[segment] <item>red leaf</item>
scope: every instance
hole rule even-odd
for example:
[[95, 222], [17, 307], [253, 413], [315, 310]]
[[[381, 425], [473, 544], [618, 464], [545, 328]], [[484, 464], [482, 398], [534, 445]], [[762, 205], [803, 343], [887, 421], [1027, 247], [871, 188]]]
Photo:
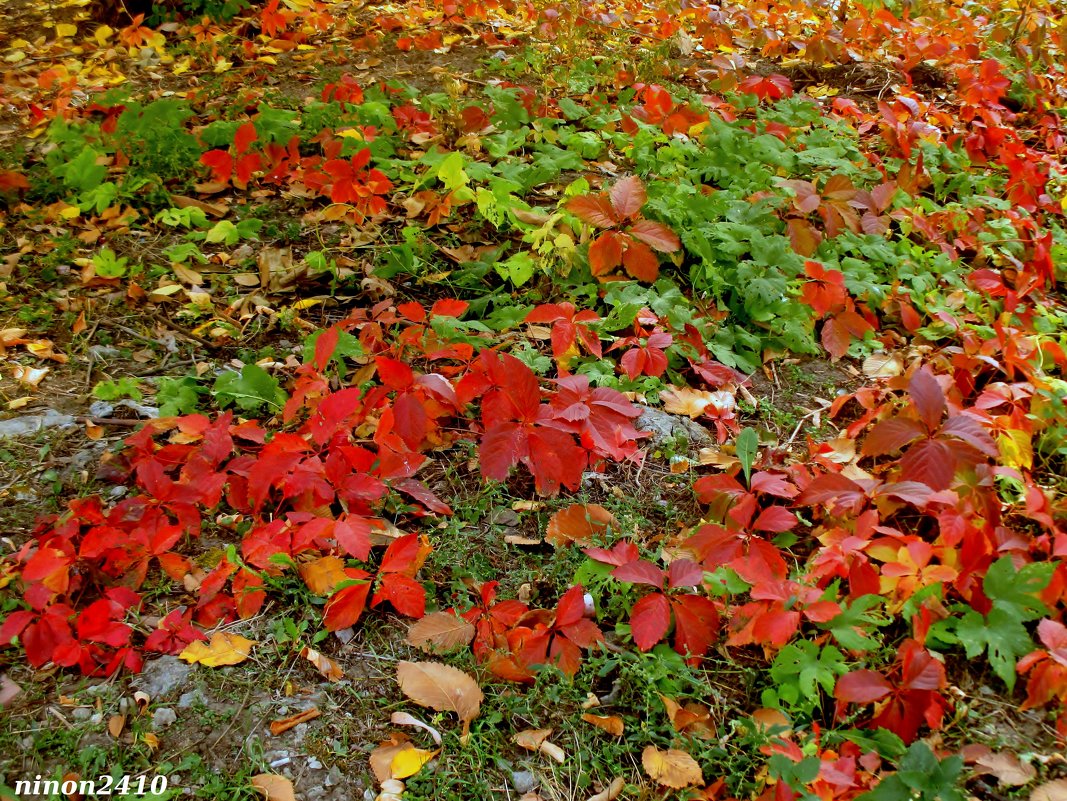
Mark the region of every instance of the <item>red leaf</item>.
[[816, 478], [802, 491], [797, 499], [797, 505], [803, 505], [830, 504], [832, 510], [844, 507], [851, 507], [852, 514], [857, 514], [864, 504], [866, 496], [864, 489], [858, 484], [845, 476], [835, 473], [827, 473]]
[[667, 253], [675, 252], [680, 249], [681, 243], [677, 235], [664, 224], [644, 219], [635, 222], [633, 226], [629, 228], [628, 233], [633, 237], [645, 243], [658, 252]]
[[620, 218], [633, 218], [640, 210], [647, 200], [647, 195], [643, 183], [638, 176], [630, 176], [617, 182], [610, 188], [609, 193], [611, 203]]
[[648, 651], [665, 637], [670, 625], [670, 605], [668, 599], [662, 593], [653, 593], [642, 598], [635, 603], [631, 611], [630, 622], [632, 635], [635, 643], [641, 651]]
[[329, 631], [335, 631], [353, 626], [357, 622], [364, 611], [370, 588], [368, 581], [343, 588], [334, 593], [326, 602], [324, 610], [324, 627]]
[[664, 572], [659, 568], [644, 560], [638, 560], [619, 566], [612, 572], [612, 576], [618, 580], [632, 583], [649, 585], [656, 588], [661, 589], [664, 582]]
[[608, 229], [616, 226], [619, 222], [609, 200], [602, 194], [595, 195], [581, 195], [571, 198], [566, 205], [567, 210], [579, 217], [582, 221], [600, 228]]
[[901, 475], [904, 480], [921, 482], [936, 491], [947, 489], [950, 485], [955, 474], [956, 458], [950, 446], [936, 438], [917, 443], [910, 448], [900, 460]]
[[867, 456], [880, 456], [895, 452], [917, 439], [925, 435], [925, 430], [919, 422], [906, 417], [896, 417], [879, 422], [871, 429], [862, 446], [862, 453]]
[[834, 696], [840, 702], [847, 703], [866, 704], [874, 702], [892, 692], [893, 688], [889, 681], [880, 673], [870, 670], [859, 670], [846, 674], [839, 679], [835, 687]]
[[253, 142], [257, 140], [257, 135], [255, 127], [252, 122], [247, 122], [239, 127], [235, 135], [235, 148], [238, 155], [245, 154]]
[[686, 595], [672, 598], [671, 605], [674, 615], [675, 626], [674, 645], [676, 651], [681, 654], [689, 654], [695, 657], [704, 656], [711, 644], [717, 640], [720, 621], [718, 610], [710, 599], [696, 595]]
[[650, 248], [642, 242], [631, 239], [626, 245], [622, 258], [623, 265], [628, 273], [633, 277], [641, 281], [652, 283], [659, 277], [659, 261]]
[[776, 533], [788, 531], [797, 525], [798, 521], [794, 513], [782, 506], [774, 505], [763, 509], [752, 525], [753, 530]]
[[316, 340], [314, 352], [314, 364], [317, 371], [323, 371], [326, 367], [336, 348], [340, 332], [340, 328], [335, 325], [325, 330]]
[[602, 275], [610, 272], [622, 263], [624, 240], [622, 236], [612, 231], [607, 231], [591, 243], [589, 250], [589, 257], [590, 267], [593, 275]]
[[425, 615], [425, 590], [422, 585], [408, 576], [396, 573], [387, 573], [382, 579], [379, 588], [372, 601], [372, 606], [377, 606], [386, 600], [399, 612], [409, 617], [420, 618]]
[[923, 365], [920, 369], [913, 374], [908, 384], [908, 392], [921, 418], [930, 432], [936, 430], [946, 409], [946, 403], [944, 394], [939, 383], [927, 365]]

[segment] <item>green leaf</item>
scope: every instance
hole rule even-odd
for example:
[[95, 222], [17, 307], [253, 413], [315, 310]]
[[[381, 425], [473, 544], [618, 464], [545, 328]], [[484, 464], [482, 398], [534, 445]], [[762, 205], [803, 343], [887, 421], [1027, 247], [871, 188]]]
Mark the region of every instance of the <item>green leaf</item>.
[[266, 407], [270, 410], [280, 410], [287, 397], [286, 393], [281, 389], [277, 380], [262, 368], [254, 364], [246, 364], [240, 372], [226, 371], [218, 376], [212, 389], [212, 393], [221, 406], [235, 405], [242, 410], [253, 411]]
[[527, 251], [520, 251], [507, 259], [494, 265], [496, 270], [501, 277], [508, 279], [516, 286], [521, 286], [530, 280], [534, 274], [536, 267], [536, 260]]
[[735, 442], [735, 451], [740, 461], [747, 483], [750, 479], [752, 467], [759, 449], [759, 437], [755, 429], [747, 428], [741, 431]]
[[882, 598], [876, 595], [870, 594], [858, 598], [850, 604], [842, 604], [843, 612], [828, 622], [818, 625], [830, 632], [841, 647], [851, 651], [865, 651], [878, 647], [880, 643], [866, 634], [871, 628], [887, 625], [888, 621], [868, 613], [870, 610], [882, 604]]
[[451, 191], [468, 185], [469, 179], [463, 168], [464, 160], [462, 153], [452, 152], [442, 160], [436, 171], [436, 177], [441, 180], [447, 190]]

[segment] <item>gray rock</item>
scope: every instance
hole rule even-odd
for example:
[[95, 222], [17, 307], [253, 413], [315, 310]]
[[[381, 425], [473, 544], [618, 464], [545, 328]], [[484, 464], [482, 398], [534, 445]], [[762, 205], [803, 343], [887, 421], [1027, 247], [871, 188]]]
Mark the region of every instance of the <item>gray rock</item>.
[[324, 786], [329, 787], [341, 784], [343, 780], [343, 776], [339, 768], [336, 766], [331, 767], [326, 777], [323, 782]]
[[40, 414], [26, 415], [0, 421], [0, 439], [35, 434], [45, 429], [54, 427], [67, 428], [75, 426], [75, 419], [72, 415], [63, 414], [50, 409]]
[[183, 693], [178, 700], [177, 706], [182, 709], [190, 708], [197, 704], [207, 705], [207, 699], [199, 689], [195, 689], [188, 692]]
[[511, 777], [512, 787], [517, 793], [524, 794], [533, 791], [539, 784], [537, 777], [532, 771], [511, 771]]
[[177, 656], [165, 655], [146, 664], [142, 673], [134, 679], [134, 685], [154, 699], [162, 698], [176, 693], [188, 682], [192, 670], [192, 666], [180, 660]]
[[323, 768], [323, 764], [317, 758], [313, 757], [309, 757], [306, 764], [309, 769], [313, 770], [317, 770]]
[[71, 715], [73, 719], [81, 721], [89, 720], [93, 713], [92, 707], [78, 707], [72, 710]]
[[177, 721], [177, 715], [174, 710], [168, 707], [160, 707], [155, 710], [152, 721], [153, 728], [158, 730], [168, 727]]
[[635, 422], [635, 426], [638, 430], [647, 431], [651, 434], [651, 439], [654, 444], [661, 444], [666, 441], [678, 437], [684, 437], [688, 439], [691, 445], [698, 447], [711, 446], [715, 442], [708, 430], [701, 425], [688, 418], [669, 414], [660, 410], [649, 407], [640, 407], [642, 412]]

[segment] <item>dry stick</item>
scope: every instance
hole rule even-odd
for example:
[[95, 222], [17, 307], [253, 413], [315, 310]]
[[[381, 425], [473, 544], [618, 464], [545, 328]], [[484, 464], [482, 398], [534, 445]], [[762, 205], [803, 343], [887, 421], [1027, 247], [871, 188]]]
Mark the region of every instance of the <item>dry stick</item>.
[[79, 416], [74, 418], [76, 422], [103, 426], [128, 427], [135, 427], [144, 424], [149, 421], [142, 419], [112, 418], [105, 418], [89, 416]]
[[208, 348], [213, 349], [218, 348], [217, 344], [176, 323], [153, 310], [148, 310], [148, 315], [159, 322], [186, 337], [203, 345]]

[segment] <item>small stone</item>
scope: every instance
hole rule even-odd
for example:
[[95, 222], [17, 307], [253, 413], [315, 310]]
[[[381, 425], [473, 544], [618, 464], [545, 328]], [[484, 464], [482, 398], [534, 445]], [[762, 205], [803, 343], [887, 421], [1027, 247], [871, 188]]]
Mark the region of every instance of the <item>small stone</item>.
[[79, 707], [72, 710], [71, 715], [74, 720], [84, 721], [90, 719], [93, 713], [92, 707]]
[[536, 775], [530, 771], [511, 771], [511, 777], [512, 785], [514, 790], [519, 793], [525, 793], [533, 791], [538, 785], [538, 781]]
[[95, 712], [90, 719], [90, 724], [94, 726], [98, 726], [102, 724], [103, 720], [103, 712]]
[[313, 757], [309, 757], [307, 761], [307, 765], [308, 769], [315, 770], [322, 769], [323, 765], [317, 758]]
[[342, 782], [343, 778], [342, 774], [339, 768], [336, 766], [331, 767], [326, 777], [323, 782], [324, 786], [328, 787], [338, 785]]
[[134, 685], [155, 700], [177, 693], [188, 680], [191, 674], [192, 666], [180, 660], [177, 656], [165, 655], [146, 664], [142, 673], [134, 679]]
[[177, 716], [173, 709], [166, 707], [162, 707], [156, 709], [153, 715], [152, 724], [154, 729], [163, 729], [177, 721]]
[[198, 704], [207, 705], [207, 699], [199, 689], [194, 689], [181, 695], [177, 703], [178, 708], [186, 709]]

